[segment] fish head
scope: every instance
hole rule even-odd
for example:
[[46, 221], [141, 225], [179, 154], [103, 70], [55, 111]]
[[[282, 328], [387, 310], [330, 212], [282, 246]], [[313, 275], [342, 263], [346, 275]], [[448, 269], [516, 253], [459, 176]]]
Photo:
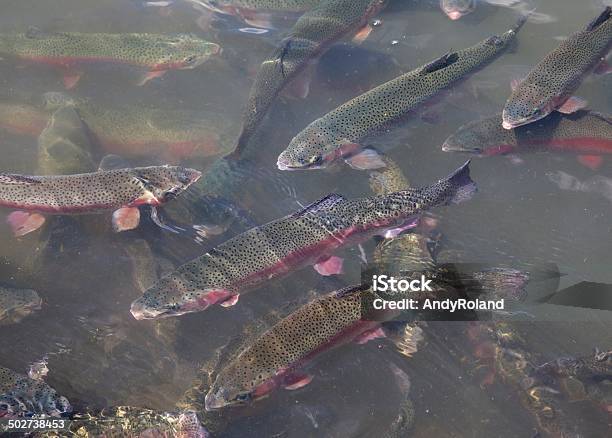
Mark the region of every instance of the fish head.
[[192, 288], [182, 278], [180, 274], [172, 273], [159, 280], [152, 286], [144, 292], [142, 296], [133, 302], [131, 306], [131, 312], [135, 319], [139, 320], [171, 317], [205, 310], [212, 305], [227, 299], [230, 293], [213, 287]]
[[491, 142], [491, 129], [498, 129], [500, 119], [496, 118], [492, 121], [497, 125], [490, 128], [488, 121], [475, 121], [462, 126], [453, 134], [446, 139], [442, 146], [442, 150], [446, 152], [457, 152], [470, 153], [480, 155], [484, 154], [486, 148]]
[[[270, 389], [265, 383], [262, 385], [263, 376], [256, 376], [251, 368], [250, 364], [238, 361], [234, 361], [224, 368], [220, 372], [205, 398], [205, 409], [209, 411], [229, 406], [245, 405], [267, 394]], [[260, 390], [263, 385], [267, 388], [265, 391]]]
[[476, 0], [440, 0], [440, 6], [443, 12], [452, 20], [457, 20], [466, 15], [474, 11], [476, 7]]
[[150, 167], [135, 169], [136, 173], [135, 177], [142, 181], [146, 189], [152, 193], [157, 201], [161, 204], [165, 203], [177, 197], [200, 178], [202, 173], [198, 170], [176, 166], [154, 166]]
[[328, 167], [344, 156], [349, 155], [357, 149], [359, 145], [343, 140], [339, 142], [330, 130], [315, 125], [307, 128], [292, 139], [289, 145], [279, 156], [277, 160], [277, 167], [281, 170], [303, 170], [320, 169]]
[[221, 48], [218, 44], [207, 41], [190, 34], [181, 34], [165, 42], [165, 50], [161, 51], [158, 59], [156, 63], [156, 69], [162, 70], [169, 69], [192, 69], [202, 64], [212, 56], [219, 54], [221, 52]]
[[555, 99], [551, 98], [544, 88], [535, 83], [527, 82], [523, 82], [514, 91], [506, 103], [502, 113], [502, 126], [506, 129], [512, 129], [524, 125], [532, 123], [545, 117], [553, 111], [555, 107], [554, 102]]

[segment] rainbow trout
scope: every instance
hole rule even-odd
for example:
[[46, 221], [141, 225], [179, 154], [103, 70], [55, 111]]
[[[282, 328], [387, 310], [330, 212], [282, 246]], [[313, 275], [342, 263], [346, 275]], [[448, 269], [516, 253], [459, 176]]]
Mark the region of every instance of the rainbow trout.
[[170, 111], [147, 107], [128, 105], [105, 107], [83, 99], [74, 99], [62, 93], [50, 92], [44, 95], [45, 107], [50, 110], [63, 106], [73, 106], [87, 127], [94, 135], [105, 152], [128, 157], [156, 156], [166, 163], [176, 163], [183, 159], [194, 157], [206, 157], [218, 155], [228, 152], [233, 140], [228, 130], [230, 126], [223, 116], [194, 111]]
[[170, 36], [157, 34], [139, 33], [114, 34], [98, 33], [55, 33], [45, 32], [31, 27], [26, 33], [0, 34], [0, 56], [8, 56], [31, 62], [55, 65], [68, 71], [64, 79], [66, 88], [72, 88], [78, 81], [81, 74], [74, 69], [80, 65], [92, 63], [115, 63], [131, 65], [145, 68], [147, 72], [138, 85], [142, 85], [149, 80], [162, 75], [169, 70], [195, 68], [220, 51], [220, 46], [192, 35], [184, 34]]
[[461, 202], [471, 198], [476, 190], [476, 186], [469, 176], [468, 162], [451, 175], [429, 186], [401, 191], [386, 195], [350, 200], [336, 194], [330, 195], [293, 214], [247, 231], [218, 246], [206, 254], [180, 267], [172, 273], [162, 278], [132, 304], [131, 311], [136, 319], [148, 319], [180, 315], [191, 312], [201, 311], [216, 303], [226, 306], [234, 305], [241, 293], [259, 286], [270, 279], [286, 275], [292, 271], [314, 264], [316, 270], [324, 275], [339, 272], [338, 258], [331, 255], [339, 248], [366, 240], [376, 234], [383, 234], [389, 229], [410, 225], [418, 214], [433, 207]]
[[[8, 418], [29, 417], [35, 414], [43, 414], [57, 417], [65, 415], [70, 413], [72, 409], [68, 400], [64, 396], [59, 396], [55, 390], [41, 380], [35, 380], [23, 375], [16, 373], [9, 369], [0, 366], [0, 418]], [[0, 424], [0, 432], [3, 431]]]
[[40, 296], [34, 290], [26, 289], [17, 289], [0, 287], [0, 325], [6, 325], [18, 322], [36, 310], [40, 310], [42, 303]]
[[313, 122], [293, 138], [287, 148], [278, 156], [277, 167], [282, 170], [318, 169], [326, 167], [333, 162], [343, 158], [353, 167], [361, 169], [383, 167], [384, 163], [370, 150], [362, 151], [358, 142], [365, 137], [383, 129], [413, 111], [422, 108], [423, 104], [470, 73], [486, 65], [503, 52], [515, 39], [517, 32], [526, 20], [522, 17], [515, 27], [500, 36], [492, 36], [469, 48], [456, 52], [449, 53], [436, 60], [381, 85], [347, 102]]
[[[301, 16], [277, 50], [266, 60], [261, 65], [249, 96], [241, 133], [237, 142], [236, 153], [240, 153], [244, 149], [269, 110], [273, 102], [281, 91], [300, 73], [332, 43], [347, 34], [361, 28], [368, 29], [368, 20], [384, 7], [386, 0], [324, 0], [320, 5]], [[305, 97], [308, 86], [306, 82], [301, 86], [303, 90], [298, 93]]]
[[586, 106], [586, 102], [576, 97], [571, 97], [586, 75], [602, 64], [602, 60], [609, 51], [612, 43], [612, 8], [608, 7], [583, 30], [570, 36], [551, 52], [517, 85], [506, 103], [502, 113], [502, 124], [505, 129], [510, 129], [536, 121], [543, 118], [555, 110], [565, 113], [571, 113]]
[[271, 21], [275, 15], [284, 14], [300, 14], [319, 5], [323, 0], [187, 0], [193, 3], [195, 7], [199, 6], [217, 13], [234, 16], [248, 24], [257, 27], [268, 28], [272, 27]]
[[540, 151], [563, 152], [589, 156], [612, 153], [612, 120], [610, 116], [588, 111], [579, 111], [573, 114], [565, 115], [558, 112], [554, 112], [545, 118], [527, 126], [522, 126], [509, 130], [503, 128], [499, 123], [500, 114], [491, 117], [466, 124], [444, 142], [442, 149], [448, 152], [466, 152], [475, 154], [482, 157]]
[[[30, 176], [4, 173], [0, 175], [0, 206], [23, 210], [10, 213], [8, 220], [17, 231], [21, 223], [29, 224], [33, 219], [27, 212], [55, 214], [72, 214], [95, 213], [114, 209], [113, 222], [117, 231], [135, 228], [139, 221], [138, 206], [149, 205], [154, 208], [162, 205], [179, 195], [201, 176], [201, 172], [192, 169], [168, 166], [153, 166], [150, 167], [122, 169], [70, 175]], [[44, 222], [44, 217], [37, 228], [28, 227], [28, 232], [40, 227]]]
[[[309, 383], [313, 378], [299, 371], [319, 355], [333, 348], [353, 341], [360, 344], [394, 333], [383, 324], [400, 313], [395, 311], [387, 311], [379, 314], [376, 321], [363, 318], [362, 309], [371, 305], [378, 295], [370, 289], [370, 284], [347, 287], [313, 300], [287, 316], [245, 348], [238, 352], [218, 374], [205, 399], [205, 410], [217, 409], [230, 405], [243, 404], [261, 397], [278, 387], [295, 390]], [[515, 270], [493, 269], [474, 273], [471, 279], [475, 287], [483, 292], [500, 296], [520, 294], [527, 281], [525, 274]], [[462, 291], [446, 280], [446, 272], [442, 270], [426, 272], [426, 278], [433, 278], [432, 292], [409, 292], [410, 297], [420, 301], [427, 299], [457, 298]], [[416, 345], [421, 338], [421, 328], [407, 326], [395, 345], [408, 357], [416, 351]]]

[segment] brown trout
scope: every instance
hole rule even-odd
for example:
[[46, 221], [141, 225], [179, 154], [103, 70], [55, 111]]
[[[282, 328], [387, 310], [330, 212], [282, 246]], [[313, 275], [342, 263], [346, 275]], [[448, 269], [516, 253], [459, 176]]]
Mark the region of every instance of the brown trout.
[[0, 56], [9, 56], [30, 62], [48, 64], [58, 66], [67, 71], [64, 80], [66, 88], [74, 87], [81, 75], [76, 69], [83, 64], [96, 63], [115, 63], [132, 65], [146, 68], [148, 72], [138, 84], [142, 85], [152, 78], [159, 77], [169, 70], [195, 68], [214, 55], [220, 52], [220, 46], [192, 35], [184, 34], [172, 36], [142, 33], [111, 34], [99, 33], [49, 33], [31, 27], [26, 33], [0, 34]]
[[[360, 28], [368, 29], [368, 20], [384, 7], [386, 0], [325, 0], [318, 6], [301, 16], [281, 45], [269, 58], [262, 63], [250, 93], [244, 118], [242, 131], [237, 143], [236, 154], [244, 149], [269, 110], [273, 102], [281, 91], [291, 82], [297, 80], [296, 76], [300, 73], [332, 43], [347, 34]], [[305, 81], [300, 87], [303, 90], [298, 93], [305, 97], [308, 86]]]
[[503, 52], [515, 39], [517, 32], [526, 20], [522, 17], [515, 27], [500, 36], [493, 36], [469, 48], [456, 52], [451, 52], [432, 62], [400, 76], [369, 91], [347, 102], [313, 122], [293, 138], [287, 148], [278, 156], [277, 167], [282, 170], [317, 169], [326, 167], [337, 160], [344, 159], [353, 167], [361, 169], [383, 167], [384, 163], [371, 150], [362, 151], [358, 142], [365, 137], [383, 129], [393, 122], [420, 108], [429, 100], [470, 73], [486, 65]]
[[476, 186], [469, 176], [468, 162], [454, 173], [432, 185], [417, 189], [404, 190], [386, 195], [350, 200], [336, 194], [329, 195], [298, 212], [247, 231], [218, 246], [206, 254], [180, 267], [172, 273], [162, 278], [132, 304], [131, 311], [136, 319], [147, 319], [180, 315], [191, 312], [201, 311], [216, 303], [226, 306], [234, 305], [241, 293], [257, 287], [270, 279], [286, 275], [295, 270], [314, 264], [317, 271], [324, 275], [338, 273], [341, 268], [340, 259], [331, 255], [339, 248], [364, 241], [377, 234], [383, 234], [390, 229], [412, 226], [415, 218], [424, 211], [437, 206], [460, 202], [470, 199], [476, 190]]
[[25, 317], [35, 311], [40, 310], [42, 303], [40, 296], [33, 290], [27, 289], [17, 289], [0, 287], [0, 325], [6, 325], [19, 322]]
[[[138, 206], [149, 205], [154, 208], [164, 204], [182, 193], [201, 176], [201, 172], [192, 169], [168, 166], [154, 166], [148, 167], [113, 170], [71, 175], [31, 176], [0, 173], [0, 206], [22, 210], [11, 213], [8, 220], [15, 230], [19, 230], [19, 225], [33, 220], [27, 212], [55, 214], [83, 214], [114, 210], [113, 221], [116, 231], [135, 228], [139, 221]], [[28, 227], [27, 233], [37, 228]], [[43, 218], [38, 226], [45, 222]]]
[[579, 98], [571, 97], [586, 75], [602, 64], [603, 59], [609, 51], [612, 43], [612, 8], [608, 7], [584, 29], [570, 36], [551, 52], [517, 85], [506, 103], [502, 113], [502, 124], [504, 128], [510, 129], [536, 121], [556, 110], [565, 113], [571, 113], [586, 106], [586, 102]]
[[229, 131], [230, 125], [224, 117], [217, 114], [196, 111], [178, 110], [168, 111], [155, 108], [131, 105], [121, 105], [110, 107], [102, 106], [84, 99], [75, 99], [57, 91], [44, 94], [45, 107], [50, 110], [63, 106], [73, 106], [87, 127], [94, 135], [105, 152], [128, 157], [157, 156], [165, 163], [178, 163], [181, 159], [214, 156], [229, 152], [233, 140]]
[[[29, 417], [35, 414], [41, 414], [53, 416], [62, 416], [70, 413], [72, 409], [68, 400], [64, 397], [58, 395], [56, 391], [44, 382], [40, 380], [35, 380], [23, 375], [16, 373], [9, 369], [0, 366], [0, 418], [8, 418]], [[0, 425], [0, 433], [2, 429]]]
[[526, 126], [522, 126], [509, 130], [505, 129], [499, 124], [500, 114], [464, 125], [444, 142], [442, 149], [448, 152], [463, 152], [472, 153], [482, 157], [543, 151], [572, 153], [578, 155], [581, 163], [596, 167], [601, 160], [601, 155], [612, 154], [612, 118], [608, 115], [585, 111], [580, 111], [567, 115], [557, 112]]

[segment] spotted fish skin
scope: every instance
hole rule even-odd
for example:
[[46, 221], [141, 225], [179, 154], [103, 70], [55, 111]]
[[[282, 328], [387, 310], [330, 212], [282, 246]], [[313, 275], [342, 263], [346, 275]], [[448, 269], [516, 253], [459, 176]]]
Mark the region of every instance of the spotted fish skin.
[[125, 206], [152, 205], [160, 205], [178, 195], [199, 178], [201, 174], [198, 170], [169, 166], [154, 166], [148, 167], [113, 170], [71, 175], [37, 176], [30, 176], [10, 174], [0, 174], [0, 205], [23, 210], [57, 214], [89, 213], [113, 209]]
[[572, 114], [565, 115], [555, 111], [545, 118], [534, 123], [509, 130], [503, 128], [499, 122], [501, 114], [466, 124], [444, 142], [442, 149], [448, 152], [466, 152], [475, 154], [482, 157], [528, 152], [547, 151], [555, 151], [589, 155], [612, 154], [612, 116], [586, 111], [579, 111]]
[[330, 195], [296, 213], [249, 230], [216, 247], [208, 253], [180, 267], [175, 271], [161, 279], [144, 293], [142, 297], [132, 303], [131, 312], [136, 319], [149, 319], [172, 316], [204, 310], [214, 303], [233, 304], [240, 293], [254, 288], [273, 278], [286, 275], [290, 272], [326, 259], [338, 248], [366, 240], [372, 236], [411, 221], [419, 214], [433, 207], [461, 202], [470, 198], [476, 190], [475, 183], [470, 179], [468, 162], [448, 177], [423, 188], [406, 190], [380, 196], [348, 200], [339, 195]]
[[404, 74], [373, 89], [347, 102], [318, 119], [314, 121], [294, 137], [286, 149], [278, 158], [277, 167], [282, 170], [296, 170], [324, 168], [343, 157], [353, 154], [359, 147], [358, 143], [360, 139], [379, 131], [413, 111], [419, 109], [421, 105], [470, 73], [486, 65], [503, 52], [515, 39], [517, 32], [525, 21], [523, 17], [514, 28], [499, 36], [492, 36], [469, 48], [448, 54], [426, 65]]
[[187, 34], [171, 36], [142, 33], [111, 34], [99, 33], [48, 33], [35, 29], [30, 29], [27, 33], [0, 34], [0, 54], [30, 61], [63, 66], [70, 66], [76, 63], [99, 62], [107, 62], [127, 64], [145, 67], [152, 71], [161, 71], [173, 69], [184, 69], [196, 67], [221, 50], [218, 45]]
[[34, 380], [26, 376], [16, 373], [9, 369], [0, 366], [0, 418], [15, 418], [29, 416], [33, 414], [43, 414], [53, 416], [61, 416], [70, 413], [72, 409], [68, 400], [64, 396], [59, 396], [55, 390], [41, 380]]
[[277, 386], [282, 386], [285, 375], [302, 364], [320, 351], [336, 344], [349, 342], [369, 327], [373, 327], [377, 323], [361, 321], [361, 301], [364, 293], [370, 293], [367, 286], [351, 286], [321, 297], [299, 308], [262, 335], [255, 342], [235, 356], [219, 373], [205, 399], [205, 410], [217, 409], [228, 405], [242, 403], [261, 397]]
[[297, 13], [306, 11], [318, 5], [323, 0], [196, 0], [197, 4], [214, 12], [236, 16], [242, 18], [245, 22], [249, 22], [253, 18], [262, 13], [269, 13], [292, 12]]
[[26, 289], [16, 289], [0, 287], [0, 325], [6, 325], [16, 323], [34, 311], [41, 308], [42, 301], [40, 297], [34, 290]]
[[301, 16], [292, 29], [290, 33], [281, 43], [281, 47], [262, 63], [250, 92], [244, 117], [243, 127], [237, 143], [236, 152], [239, 153], [247, 146], [249, 141], [268, 112], [273, 102], [282, 90], [335, 40], [366, 25], [369, 19], [385, 6], [387, 0], [324, 0], [320, 5]]
[[174, 163], [186, 158], [216, 156], [228, 151], [231, 144], [229, 140], [228, 125], [224, 118], [195, 111], [169, 111], [148, 107], [128, 105], [121, 105], [110, 107], [103, 106], [87, 100], [73, 98], [63, 93], [49, 92], [44, 95], [45, 109], [52, 110], [64, 106], [74, 107], [85, 124], [100, 143], [105, 152], [117, 154], [126, 157], [138, 157], [155, 155], [165, 161]]
[[585, 76], [596, 68], [609, 51], [612, 44], [612, 8], [607, 7], [601, 15], [588, 25], [585, 29], [570, 36], [544, 58], [526, 77], [514, 90], [506, 103], [502, 113], [502, 123], [504, 128], [509, 129], [534, 122], [541, 119], [562, 106], [578, 87]]

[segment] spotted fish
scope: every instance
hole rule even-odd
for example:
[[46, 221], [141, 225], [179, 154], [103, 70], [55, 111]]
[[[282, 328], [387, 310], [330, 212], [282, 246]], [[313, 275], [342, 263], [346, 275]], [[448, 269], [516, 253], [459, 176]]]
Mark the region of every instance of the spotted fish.
[[440, 7], [445, 14], [452, 20], [457, 20], [466, 15], [474, 11], [476, 7], [477, 0], [440, 0]]
[[551, 52], [515, 87], [502, 112], [502, 124], [505, 129], [510, 129], [536, 121], [543, 118], [555, 110], [565, 113], [571, 113], [586, 106], [586, 102], [576, 97], [571, 97], [582, 81], [585, 76], [601, 65], [603, 59], [609, 51], [612, 44], [612, 8], [608, 7], [583, 30], [570, 36]]
[[11, 213], [8, 220], [19, 235], [19, 227], [25, 224], [31, 225], [32, 217], [28, 212], [37, 212], [36, 221], [40, 222], [36, 228], [27, 227], [28, 232], [40, 227], [45, 220], [37, 213], [67, 214], [94, 213], [114, 209], [113, 221], [117, 231], [134, 228], [138, 225], [139, 215], [137, 207], [141, 205], [160, 206], [179, 195], [201, 176], [201, 172], [193, 169], [167, 166], [153, 166], [149, 167], [124, 169], [69, 175], [39, 176], [30, 176], [14, 174], [0, 174], [0, 205], [21, 210]]
[[229, 152], [233, 139], [228, 131], [230, 125], [223, 116], [194, 111], [170, 111], [147, 107], [126, 104], [110, 107], [102, 106], [90, 101], [75, 99], [63, 93], [49, 92], [44, 95], [45, 108], [51, 110], [63, 106], [70, 106], [75, 108], [83, 122], [99, 142], [105, 152], [117, 154], [126, 157], [149, 157], [153, 155], [165, 162], [176, 163], [185, 158], [214, 156]]
[[0, 287], [0, 325], [5, 325], [18, 322], [22, 319], [36, 310], [40, 310], [42, 302], [41, 298], [34, 290], [26, 289], [16, 289]]
[[180, 315], [191, 312], [201, 311], [216, 303], [226, 306], [236, 304], [240, 293], [257, 287], [271, 279], [312, 264], [319, 273], [326, 275], [340, 272], [341, 267], [340, 260], [332, 255], [338, 248], [361, 242], [376, 234], [384, 234], [386, 230], [403, 226], [409, 228], [418, 214], [433, 207], [460, 202], [471, 198], [476, 189], [475, 183], [470, 179], [468, 162], [448, 177], [423, 188], [400, 191], [386, 195], [350, 200], [336, 194], [330, 195], [291, 215], [251, 229], [231, 239], [159, 280], [132, 304], [131, 311], [136, 319], [148, 319]]
[[592, 162], [596, 163], [600, 161], [602, 154], [612, 154], [612, 118], [608, 115], [585, 111], [580, 111], [567, 115], [555, 111], [545, 118], [526, 126], [522, 126], [509, 130], [504, 129], [499, 123], [500, 114], [482, 120], [471, 122], [462, 127], [444, 142], [442, 149], [448, 152], [468, 152], [482, 157], [542, 151], [574, 153], [587, 163]]
[[[385, 327], [385, 322], [399, 314], [395, 311], [381, 312], [375, 319], [363, 317], [364, 306], [368, 307], [379, 296], [370, 289], [369, 283], [341, 289], [311, 301], [283, 319], [232, 358], [219, 372], [205, 399], [205, 410], [218, 409], [229, 405], [242, 404], [260, 398], [279, 386], [293, 391], [310, 383], [313, 377], [303, 374], [301, 369], [320, 354], [333, 348], [353, 341], [360, 344], [392, 334], [390, 327]], [[524, 273], [513, 270], [494, 269], [474, 273], [469, 278], [477, 291], [497, 297], [514, 296], [525, 287], [527, 279]], [[427, 279], [432, 279], [432, 292], [409, 292], [410, 297], [420, 301], [426, 298], [433, 299], [458, 298], [461, 291], [447, 278], [447, 271], [437, 269], [433, 271], [424, 271]], [[420, 327], [405, 326], [404, 331], [395, 341], [397, 347], [408, 357], [416, 351], [416, 344], [422, 339]]]
[[307, 93], [307, 80], [297, 83], [297, 76], [334, 41], [351, 32], [363, 29], [368, 33], [368, 20], [385, 6], [386, 0], [324, 0], [320, 5], [301, 16], [277, 50], [261, 65], [249, 96], [244, 118], [242, 131], [237, 142], [236, 152], [240, 153], [245, 147], [268, 112], [273, 102], [281, 91], [291, 82], [301, 90], [296, 93], [304, 97]]
[[72, 409], [68, 400], [64, 396], [59, 396], [55, 390], [41, 380], [35, 380], [23, 375], [16, 373], [9, 369], [0, 366], [0, 418], [9, 418], [28, 417], [34, 414], [43, 414], [57, 417], [66, 415], [70, 413]]
[[364, 169], [384, 166], [380, 159], [370, 151], [359, 152], [361, 148], [358, 142], [366, 136], [373, 134], [414, 111], [422, 108], [423, 104], [470, 73], [484, 66], [505, 50], [515, 39], [517, 32], [526, 20], [522, 17], [515, 27], [500, 36], [492, 36], [469, 48], [456, 52], [449, 53], [436, 60], [381, 85], [345, 103], [313, 122], [293, 138], [287, 148], [278, 156], [277, 167], [282, 170], [314, 169], [323, 168], [342, 158], [355, 168]]
[[140, 86], [151, 79], [162, 75], [169, 70], [195, 68], [220, 51], [220, 45], [203, 40], [193, 35], [183, 34], [171, 36], [143, 33], [108, 34], [104, 33], [48, 33], [32, 27], [26, 33], [0, 34], [0, 56], [13, 57], [31, 62], [55, 65], [65, 69], [64, 83], [67, 89], [75, 86], [81, 74], [77, 69], [83, 64], [96, 63], [115, 63], [132, 65], [145, 68], [147, 73], [140, 82]]
[[272, 18], [277, 15], [282, 14], [297, 14], [302, 13], [319, 5], [323, 0], [187, 0], [192, 2], [194, 6], [204, 8], [220, 14], [231, 15], [238, 18], [244, 22], [255, 27], [268, 28], [272, 27]]

